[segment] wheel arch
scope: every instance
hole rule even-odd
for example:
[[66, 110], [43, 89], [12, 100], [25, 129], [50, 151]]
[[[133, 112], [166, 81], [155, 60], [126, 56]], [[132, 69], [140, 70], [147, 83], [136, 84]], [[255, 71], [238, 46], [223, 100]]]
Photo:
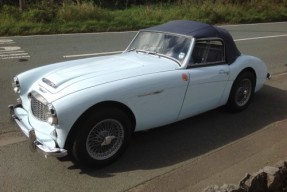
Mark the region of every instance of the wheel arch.
[[237, 78], [242, 74], [246, 72], [249, 72], [253, 74], [254, 76], [255, 81], [254, 84], [256, 87], [256, 82], [257, 76], [256, 71], [251, 67], [247, 67], [243, 69], [237, 74], [237, 75], [233, 82], [233, 84], [234, 84]]
[[87, 109], [76, 121], [73, 125], [71, 129], [68, 134], [65, 144], [64, 148], [70, 150], [72, 146], [73, 145], [71, 145], [76, 136], [78, 130], [77, 129], [77, 128], [82, 120], [83, 121], [86, 116], [93, 111], [102, 108], [117, 108], [125, 112], [131, 121], [132, 126], [133, 130], [134, 131], [136, 124], [136, 119], [133, 112], [132, 111], [129, 107], [122, 103], [114, 101], [105, 101], [96, 104]]
[[254, 84], [254, 89], [256, 86], [256, 77], [257, 79], [256, 71], [251, 67], [247, 67], [243, 69], [238, 73], [233, 81], [233, 84], [232, 82], [230, 90], [228, 94], [228, 98], [229, 98], [232, 90], [232, 88], [237, 79], [241, 76], [240, 75], [246, 72], [249, 72], [253, 74], [254, 76], [255, 81]]
[[[241, 78], [244, 73], [248, 73], [252, 75], [254, 77], [253, 80], [253, 89], [251, 98], [251, 100], [254, 93], [256, 85], [256, 81], [257, 77], [256, 72], [252, 67], [246, 67], [239, 72], [231, 85], [231, 87], [228, 94], [228, 99], [226, 105], [225, 105], [228, 110], [233, 112], [237, 112], [241, 111], [247, 107], [243, 107], [242, 109], [237, 109], [235, 108], [233, 103], [231, 99], [234, 91], [233, 91], [237, 81]], [[249, 105], [248, 103], [247, 106]]]

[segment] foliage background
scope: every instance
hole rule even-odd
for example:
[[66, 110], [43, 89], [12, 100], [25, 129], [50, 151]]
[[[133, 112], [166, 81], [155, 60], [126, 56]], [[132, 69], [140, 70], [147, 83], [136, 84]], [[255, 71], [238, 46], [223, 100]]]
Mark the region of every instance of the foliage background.
[[159, 0], [21, 0], [17, 1], [13, 0], [0, 0], [0, 35], [23, 35], [36, 34], [59, 33], [87, 32], [110, 31], [135, 30], [153, 25], [163, 23], [170, 20], [183, 19], [200, 21], [212, 24], [268, 22], [275, 21], [287, 21], [287, 0], [165, 0], [167, 1]]

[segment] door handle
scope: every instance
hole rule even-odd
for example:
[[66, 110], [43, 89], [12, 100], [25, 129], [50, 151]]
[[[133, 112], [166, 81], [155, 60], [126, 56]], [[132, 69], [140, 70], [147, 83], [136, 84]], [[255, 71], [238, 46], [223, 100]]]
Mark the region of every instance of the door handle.
[[229, 75], [229, 71], [221, 70], [220, 69], [219, 74], [222, 74]]

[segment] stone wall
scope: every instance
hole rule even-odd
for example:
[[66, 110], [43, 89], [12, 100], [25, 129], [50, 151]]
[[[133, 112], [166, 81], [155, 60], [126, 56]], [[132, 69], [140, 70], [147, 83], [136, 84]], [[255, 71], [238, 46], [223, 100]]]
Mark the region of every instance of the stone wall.
[[267, 166], [255, 173], [250, 174], [246, 174], [246, 176], [240, 181], [238, 185], [229, 185], [225, 184], [221, 187], [217, 186], [210, 186], [203, 190], [203, 192], [287, 192], [287, 161], [280, 161], [274, 166]]

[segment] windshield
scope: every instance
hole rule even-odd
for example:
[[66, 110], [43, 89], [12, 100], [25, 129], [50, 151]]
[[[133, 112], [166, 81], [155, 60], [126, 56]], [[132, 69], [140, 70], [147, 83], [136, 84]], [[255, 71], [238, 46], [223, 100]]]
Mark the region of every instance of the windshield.
[[191, 43], [191, 39], [187, 37], [183, 36], [179, 36], [171, 34], [167, 34], [159, 32], [140, 32], [136, 37], [135, 39], [130, 45], [127, 50], [128, 51], [133, 51], [162, 56], [168, 57], [169, 58], [175, 60], [181, 65], [184, 60], [186, 57]]

